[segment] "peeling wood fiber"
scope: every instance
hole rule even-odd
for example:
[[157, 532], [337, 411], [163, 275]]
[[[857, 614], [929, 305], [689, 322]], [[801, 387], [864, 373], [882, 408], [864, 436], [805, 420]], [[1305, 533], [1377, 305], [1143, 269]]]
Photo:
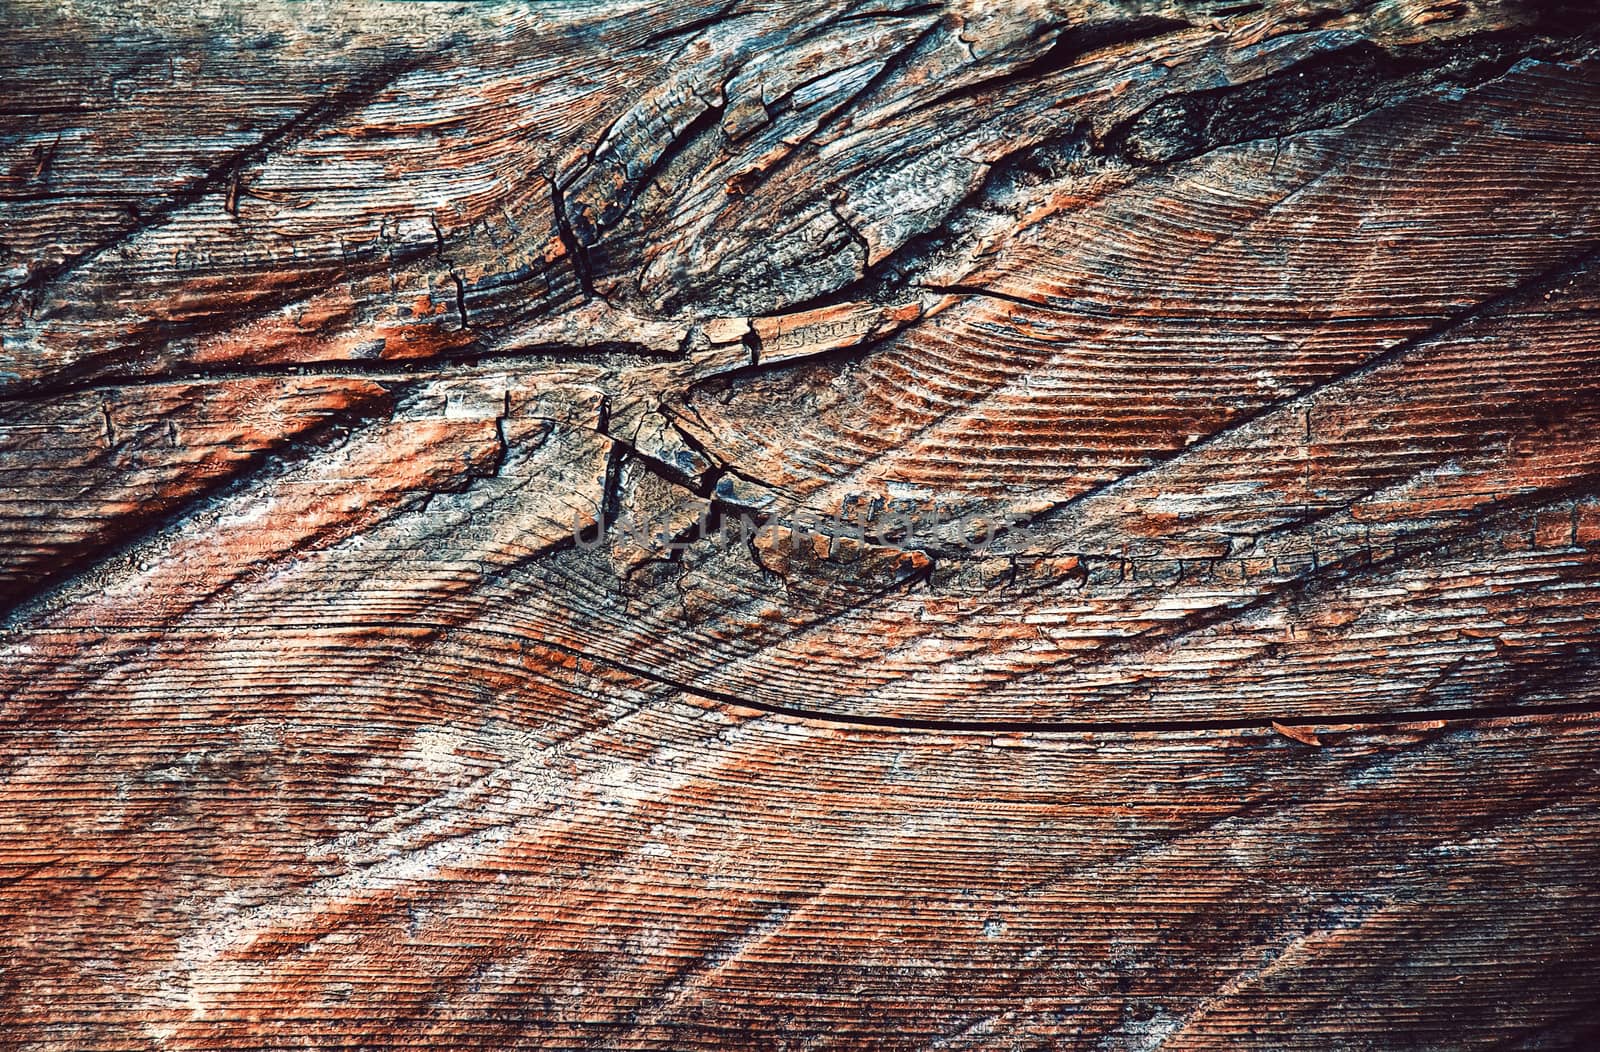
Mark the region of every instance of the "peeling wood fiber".
[[0, 1049], [1580, 1049], [1600, 1045], [1600, 37], [1588, 5], [1508, 0], [1006, 0], [455, 4], [15, 0], [0, 12]]

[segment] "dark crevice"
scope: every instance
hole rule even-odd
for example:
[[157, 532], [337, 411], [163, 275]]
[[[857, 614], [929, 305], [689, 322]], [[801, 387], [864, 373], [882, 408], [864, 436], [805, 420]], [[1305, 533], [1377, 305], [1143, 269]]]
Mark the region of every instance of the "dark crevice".
[[559, 180], [553, 177], [548, 179], [551, 189], [553, 214], [558, 236], [572, 264], [575, 275], [585, 300], [593, 300], [596, 296], [593, 281], [593, 273], [587, 247], [578, 241], [566, 214], [563, 191]]
[[[1223, 717], [1199, 719], [1036, 720], [947, 719], [854, 714], [756, 700], [728, 691], [689, 684], [631, 663], [541, 637], [535, 644], [616, 670], [664, 688], [738, 708], [837, 726], [913, 731], [1024, 734], [1250, 731], [1282, 737], [1273, 724], [1294, 728], [1352, 728], [1437, 721], [1455, 722], [1568, 714], [1600, 714], [1600, 701], [1531, 705], [1505, 705], [1440, 709], [1394, 710], [1367, 713], [1338, 710], [1282, 716]], [[1326, 742], [1323, 746], [1302, 746], [1308, 750], [1336, 747]]]
[[1187, 160], [1227, 146], [1335, 126], [1439, 84], [1473, 85], [1498, 77], [1519, 61], [1570, 53], [1572, 42], [1540, 41], [1524, 33], [1499, 32], [1445, 43], [1415, 45], [1391, 51], [1366, 40], [1244, 84], [1166, 97], [1108, 131], [1100, 145], [1101, 151], [1141, 165], [1158, 165]]
[[487, 477], [498, 477], [504, 469], [510, 454], [512, 444], [507, 433], [506, 424], [512, 413], [512, 399], [510, 389], [503, 393], [501, 413], [494, 420], [497, 445], [495, 458], [487, 473]]
[[944, 10], [944, 5], [936, 3], [920, 3], [904, 8], [872, 9], [847, 13], [833, 20], [833, 24], [843, 24], [860, 21], [889, 20], [914, 17], [931, 14], [941, 14]]
[[[716, 481], [721, 475], [720, 468], [709, 471], [704, 478], [698, 478], [670, 463], [643, 452], [631, 441], [619, 437], [601, 428], [596, 429], [619, 446], [642, 467], [652, 474], [676, 487], [703, 498], [710, 498], [714, 489]], [[694, 446], [685, 436], [685, 441]]]
[[1324, 730], [1343, 726], [1352, 728], [1437, 721], [1468, 721], [1561, 714], [1600, 714], [1600, 701], [1534, 706], [1504, 706], [1362, 713], [1341, 711], [1276, 718], [1167, 720], [1091, 721], [1026, 721], [950, 720], [841, 714], [714, 695], [698, 688], [681, 687], [686, 693], [699, 694], [731, 705], [823, 723], [914, 730], [990, 733], [1063, 733], [1227, 731], [1274, 732], [1274, 725]]
[[460, 328], [465, 331], [470, 328], [467, 311], [465, 296], [465, 287], [462, 279], [456, 272], [450, 271], [450, 277], [455, 287], [455, 303], [457, 310]]
[[921, 285], [917, 286], [932, 293], [986, 298], [1044, 311], [1055, 310], [1048, 304], [982, 286], [963, 284], [952, 285]]
[[596, 237], [617, 221], [636, 199], [650, 187], [687, 150], [704, 136], [719, 129], [725, 113], [725, 105], [708, 105], [664, 147], [618, 199], [608, 204], [608, 209], [616, 208], [617, 216], [602, 216], [596, 227]]
[[[703, 107], [689, 123], [658, 151], [639, 175], [624, 174], [620, 185], [611, 185], [612, 173], [619, 168], [626, 174], [631, 164], [618, 160], [610, 149], [596, 152], [590, 160], [565, 180], [551, 179], [554, 201], [563, 239], [591, 251], [597, 247], [605, 233], [621, 220], [638, 197], [659, 178], [682, 153], [703, 136], [719, 128], [726, 107], [704, 103]], [[565, 200], [574, 188], [578, 188], [580, 199], [585, 191], [599, 187], [599, 213], [591, 214], [589, 205], [580, 203], [576, 214], [565, 207]], [[584, 265], [592, 271], [592, 256], [585, 254]]]
[[708, 15], [658, 31], [647, 37], [640, 45], [640, 49], [647, 49], [663, 41], [693, 34], [737, 16], [733, 13], [740, 0], [732, 0]]
[[[621, 511], [622, 495], [622, 481], [621, 474], [626, 454], [624, 444], [614, 441], [608, 453], [603, 480], [601, 511], [601, 525], [603, 529], [609, 529], [611, 524], [615, 523]], [[603, 413], [597, 425], [603, 433], [607, 422]]]
[[861, 254], [861, 270], [864, 274], [871, 265], [871, 245], [855, 226], [839, 211], [839, 198], [837, 197], [829, 201], [830, 212], [851, 241]]
[[1183, 20], [1154, 16], [1059, 27], [1053, 43], [1043, 54], [1003, 74], [951, 89], [917, 105], [911, 113], [961, 102], [984, 99], [1019, 84], [1028, 83], [1071, 68], [1085, 55], [1109, 47], [1152, 39], [1191, 27]]

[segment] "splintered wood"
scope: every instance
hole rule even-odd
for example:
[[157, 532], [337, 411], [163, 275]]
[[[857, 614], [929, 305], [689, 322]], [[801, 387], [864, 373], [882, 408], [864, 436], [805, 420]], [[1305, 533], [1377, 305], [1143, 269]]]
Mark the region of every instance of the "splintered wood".
[[1554, 1049], [1600, 1047], [1600, 39], [1586, 5], [1512, 0], [872, 0], [450, 4], [11, 0], [0, 15], [0, 1049], [30, 1049]]

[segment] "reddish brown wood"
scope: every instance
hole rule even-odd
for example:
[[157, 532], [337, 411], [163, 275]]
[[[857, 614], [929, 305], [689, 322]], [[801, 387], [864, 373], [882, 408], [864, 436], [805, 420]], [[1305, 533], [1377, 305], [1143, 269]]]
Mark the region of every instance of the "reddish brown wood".
[[0, 11], [0, 1048], [1584, 1049], [1599, 1040], [1600, 274], [1600, 41], [1575, 5], [1504, 1], [705, 3], [190, 5], [23, 0]]

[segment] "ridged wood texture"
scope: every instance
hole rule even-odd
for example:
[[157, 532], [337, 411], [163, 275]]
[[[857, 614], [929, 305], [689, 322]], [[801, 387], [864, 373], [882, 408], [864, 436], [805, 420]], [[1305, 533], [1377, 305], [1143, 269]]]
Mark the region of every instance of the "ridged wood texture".
[[1470, 0], [909, 0], [318, 5], [10, 0], [0, 24], [0, 1049], [1543, 1049], [1600, 1047], [1600, 62], [1589, 6]]

